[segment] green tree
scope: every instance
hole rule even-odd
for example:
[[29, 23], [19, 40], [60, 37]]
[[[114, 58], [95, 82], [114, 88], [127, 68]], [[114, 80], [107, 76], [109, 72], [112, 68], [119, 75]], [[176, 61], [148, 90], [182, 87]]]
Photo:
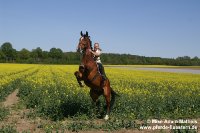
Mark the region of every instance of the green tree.
[[200, 65], [200, 57], [199, 59], [196, 55], [195, 57], [191, 59], [193, 65], [197, 66]]
[[18, 52], [18, 55], [20, 59], [26, 60], [30, 58], [30, 51], [24, 48]]
[[6, 61], [13, 60], [15, 55], [16, 50], [14, 50], [11, 43], [10, 42], [6, 42], [2, 44], [1, 49], [1, 50], [5, 56]]
[[31, 53], [30, 57], [31, 56], [35, 61], [40, 61], [42, 59], [43, 53], [42, 49], [40, 47], [36, 47], [38, 48], [32, 50]]
[[42, 51], [42, 55], [43, 59], [47, 59], [49, 55], [49, 52], [47, 51]]
[[2, 51], [1, 49], [0, 51], [0, 60], [3, 59], [5, 59], [5, 56], [3, 52]]
[[41, 48], [39, 47], [38, 47], [35, 49], [38, 56], [38, 60], [40, 60], [41, 59], [43, 54], [41, 53], [43, 53]]
[[49, 54], [50, 57], [54, 59], [61, 59], [63, 55], [63, 51], [59, 48], [51, 48]]
[[12, 57], [13, 61], [17, 59], [17, 53], [18, 53], [16, 49], [13, 49], [12, 52]]

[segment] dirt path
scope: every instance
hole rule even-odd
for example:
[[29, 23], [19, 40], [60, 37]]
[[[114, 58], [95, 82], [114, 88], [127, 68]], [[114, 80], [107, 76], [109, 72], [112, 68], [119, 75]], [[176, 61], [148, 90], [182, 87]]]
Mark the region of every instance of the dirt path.
[[16, 126], [17, 131], [20, 132], [27, 131], [27, 130], [32, 132], [37, 131], [35, 132], [39, 131], [40, 133], [40, 130], [37, 130], [37, 124], [34, 123], [34, 121], [27, 118], [27, 114], [30, 113], [30, 110], [28, 109], [17, 107], [21, 105], [18, 105], [19, 99], [17, 96], [19, 90], [17, 89], [13, 92], [8, 96], [7, 96], [6, 100], [2, 103], [4, 107], [9, 109], [10, 113], [3, 121], [0, 121], [0, 129], [2, 126], [13, 125], [15, 128]]
[[118, 65], [120, 66], [107, 66], [105, 67], [116, 68], [124, 69], [133, 70], [141, 70], [156, 71], [167, 72], [182, 73], [187, 73], [196, 74], [200, 74], [200, 68], [198, 67], [166, 67], [168, 66], [164, 67], [156, 67], [150, 66], [150, 67], [143, 65], [145, 66], [140, 65], [142, 66], [129, 66], [123, 65], [125, 66], [121, 65], [123, 66]]
[[192, 69], [186, 68], [188, 69], [184, 68], [186, 69], [182, 68], [137, 68], [135, 69], [142, 70], [156, 71], [167, 72], [182, 73], [189, 73], [196, 74], [200, 74], [200, 70]]
[[18, 89], [17, 89], [6, 98], [5, 102], [3, 102], [3, 105], [6, 107], [10, 107], [15, 104], [18, 103], [18, 96], [17, 98]]

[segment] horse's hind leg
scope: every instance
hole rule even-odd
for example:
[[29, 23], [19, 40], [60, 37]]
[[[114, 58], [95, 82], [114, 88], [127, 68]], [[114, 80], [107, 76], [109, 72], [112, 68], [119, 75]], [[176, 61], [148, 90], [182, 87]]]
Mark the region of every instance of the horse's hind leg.
[[95, 92], [92, 88], [90, 91], [90, 95], [92, 99], [95, 104], [95, 105], [97, 108], [96, 109], [96, 113], [99, 113], [100, 111], [100, 102], [98, 98], [100, 96], [96, 93]]
[[104, 89], [104, 95], [106, 102], [107, 109], [106, 110], [106, 117], [105, 115], [104, 119], [107, 120], [109, 119], [110, 109], [111, 95], [110, 87], [106, 86], [102, 89]]
[[115, 91], [111, 88], [111, 100], [110, 111], [111, 111], [114, 105], [115, 101], [115, 99], [116, 95], [117, 95]]

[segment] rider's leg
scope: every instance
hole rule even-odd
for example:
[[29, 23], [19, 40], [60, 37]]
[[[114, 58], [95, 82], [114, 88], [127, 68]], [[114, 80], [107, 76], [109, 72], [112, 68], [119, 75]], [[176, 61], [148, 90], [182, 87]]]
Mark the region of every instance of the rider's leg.
[[101, 63], [97, 63], [98, 65], [99, 71], [102, 77], [102, 85], [104, 85], [104, 81], [107, 79], [105, 73], [103, 65]]

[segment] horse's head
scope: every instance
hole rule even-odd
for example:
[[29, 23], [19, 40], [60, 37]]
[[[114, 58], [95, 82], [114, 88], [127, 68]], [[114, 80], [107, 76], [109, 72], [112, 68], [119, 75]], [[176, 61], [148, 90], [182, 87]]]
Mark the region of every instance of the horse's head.
[[90, 36], [88, 36], [88, 32], [86, 30], [86, 34], [83, 34], [81, 30], [81, 38], [80, 36], [79, 42], [77, 48], [77, 52], [85, 52], [86, 49], [91, 49], [92, 47], [91, 48], [92, 42], [91, 44]]

